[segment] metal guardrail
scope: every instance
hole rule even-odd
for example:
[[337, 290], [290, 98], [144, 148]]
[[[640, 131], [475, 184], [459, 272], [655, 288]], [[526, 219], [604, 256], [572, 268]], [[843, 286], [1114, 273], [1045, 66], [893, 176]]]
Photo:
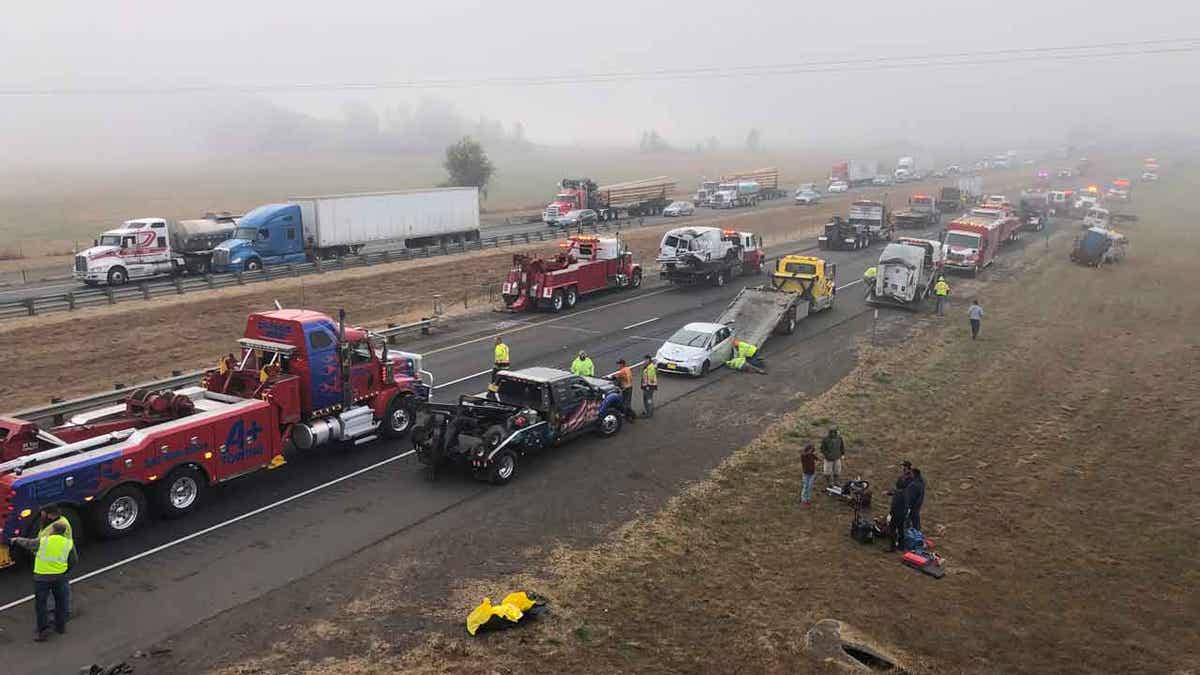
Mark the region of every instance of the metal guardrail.
[[[118, 384], [113, 391], [67, 400], [52, 399], [52, 403], [47, 406], [23, 410], [4, 415], [13, 418], [40, 423], [48, 422], [54, 425], [62, 424], [69, 416], [105, 405], [122, 401], [130, 392], [140, 389], [168, 389], [197, 383], [205, 371], [201, 370], [184, 373], [177, 371], [170, 377], [129, 386]], [[426, 333], [440, 320], [436, 316], [416, 322], [402, 325], [390, 325], [386, 328], [371, 331], [374, 335], [383, 336], [390, 344], [395, 337], [407, 332], [417, 330]]]
[[111, 305], [132, 300], [148, 300], [153, 298], [228, 287], [394, 262], [465, 253], [503, 247], [558, 240], [574, 234], [606, 232], [643, 225], [644, 218], [604, 222], [584, 227], [558, 229], [542, 228], [477, 240], [416, 249], [387, 249], [329, 260], [284, 265], [266, 266], [262, 270], [197, 276], [182, 276], [115, 287], [84, 288], [74, 291], [12, 301], [0, 302], [0, 321], [96, 306]]

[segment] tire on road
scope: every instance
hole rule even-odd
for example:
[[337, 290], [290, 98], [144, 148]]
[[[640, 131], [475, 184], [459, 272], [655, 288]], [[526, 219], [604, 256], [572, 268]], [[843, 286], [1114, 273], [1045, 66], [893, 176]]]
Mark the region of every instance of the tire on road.
[[397, 395], [390, 401], [381, 425], [383, 435], [387, 438], [395, 439], [402, 438], [412, 430], [415, 419], [412, 396]]
[[598, 435], [607, 438], [616, 435], [620, 430], [624, 421], [622, 411], [610, 406], [601, 417], [597, 429]]
[[95, 504], [91, 513], [94, 531], [98, 539], [115, 539], [130, 534], [145, 522], [148, 509], [146, 496], [138, 486], [133, 484], [123, 484], [113, 489]]
[[565, 305], [567, 309], [574, 308], [578, 301], [578, 292], [576, 287], [572, 286], [567, 289], [565, 299]]
[[556, 313], [561, 311], [564, 308], [565, 302], [564, 294], [562, 289], [556, 289], [553, 293], [551, 298], [550, 305], [551, 310]]
[[643, 275], [642, 270], [639, 268], [634, 270], [630, 284], [630, 288], [636, 289], [640, 287], [643, 281]]
[[517, 458], [515, 453], [509, 450], [503, 450], [495, 456], [488, 470], [487, 478], [493, 485], [502, 485], [509, 482], [516, 475], [517, 469]]
[[108, 273], [107, 280], [109, 286], [121, 286], [128, 282], [129, 279], [128, 274], [124, 267], [113, 267]]
[[193, 466], [183, 466], [172, 471], [165, 480], [158, 484], [153, 493], [156, 511], [164, 518], [173, 519], [183, 517], [196, 509], [204, 499], [208, 481], [203, 471]]
[[251, 259], [246, 261], [245, 266], [244, 264], [245, 271], [249, 272], [258, 271], [262, 269], [262, 264], [260, 260], [256, 258]]

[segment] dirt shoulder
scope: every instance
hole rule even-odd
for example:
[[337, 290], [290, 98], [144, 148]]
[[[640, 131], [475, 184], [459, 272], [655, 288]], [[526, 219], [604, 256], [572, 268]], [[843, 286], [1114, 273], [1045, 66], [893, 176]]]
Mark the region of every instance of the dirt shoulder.
[[[980, 292], [986, 316], [980, 341], [970, 341], [961, 297], [944, 320], [922, 316], [908, 341], [883, 349], [865, 345], [859, 367], [826, 395], [801, 406], [658, 513], [630, 523], [601, 547], [558, 550], [544, 570], [469, 580], [435, 612], [464, 616], [471, 602], [519, 588], [543, 594], [554, 613], [538, 624], [472, 639], [455, 630], [434, 631], [423, 647], [397, 655], [350, 604], [343, 618], [302, 630], [308, 641], [330, 640], [330, 657], [317, 662], [290, 657], [289, 639], [228, 672], [468, 672], [484, 664], [493, 672], [827, 672], [835, 667], [805, 651], [805, 633], [820, 619], [835, 618], [859, 629], [859, 637], [912, 672], [1191, 672], [1200, 667], [1193, 634], [1200, 617], [1200, 581], [1195, 530], [1200, 519], [1194, 439], [1200, 431], [1200, 382], [1188, 374], [1200, 367], [1200, 295], [1179, 293], [1199, 283], [1197, 212], [1180, 183], [1142, 191], [1142, 224], [1132, 234], [1132, 256], [1122, 264], [1095, 270], [1066, 262], [1069, 237], [1057, 238], [1044, 256], [1030, 243], [1026, 260], [1013, 274], [998, 268]], [[848, 471], [871, 479], [876, 487], [876, 515], [887, 509], [881, 487], [894, 479], [900, 459], [911, 459], [928, 477], [924, 524], [946, 560], [948, 575], [938, 581], [902, 566], [896, 556], [848, 538], [849, 510], [824, 496], [809, 510], [798, 506], [799, 447], [822, 434], [832, 420], [850, 439]], [[358, 642], [375, 641], [379, 649], [348, 655], [336, 647], [351, 630]]]
[[[488, 297], [487, 287], [503, 280], [515, 251], [555, 253], [556, 243], [543, 243], [477, 252], [461, 256], [394, 263], [224, 289], [207, 293], [165, 297], [12, 321], [0, 325], [0, 337], [9, 352], [5, 378], [0, 379], [0, 409], [11, 411], [45, 403], [51, 396], [72, 397], [112, 389], [115, 383], [130, 385], [168, 376], [173, 370], [188, 371], [208, 366], [234, 346], [234, 339], [242, 333], [248, 313], [272, 307], [276, 300], [288, 307], [305, 307], [333, 314], [344, 308], [352, 322], [375, 327], [412, 321], [431, 314], [434, 295], [440, 295], [448, 311], [459, 313], [490, 309], [497, 299]], [[737, 211], [701, 220], [724, 223], [760, 233], [769, 245], [815, 238], [817, 228], [844, 205], [824, 204], [820, 206]], [[624, 238], [651, 275], [655, 270], [653, 261], [663, 232], [673, 226], [669, 225], [627, 231]]]

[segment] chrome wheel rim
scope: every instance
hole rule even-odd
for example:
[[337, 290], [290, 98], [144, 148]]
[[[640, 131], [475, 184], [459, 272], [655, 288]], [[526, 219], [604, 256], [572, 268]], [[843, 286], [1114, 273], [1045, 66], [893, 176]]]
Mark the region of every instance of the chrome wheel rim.
[[198, 494], [198, 486], [194, 478], [190, 476], [181, 476], [171, 484], [169, 492], [169, 500], [172, 507], [178, 510], [186, 509], [194, 503]]
[[515, 468], [515, 460], [510, 454], [504, 454], [499, 459], [499, 463], [497, 469], [497, 475], [503, 479], [508, 479], [513, 475]]
[[407, 410], [402, 406], [393, 411], [390, 417], [390, 425], [393, 431], [400, 432], [407, 430], [410, 424], [410, 417]]
[[605, 434], [610, 434], [615, 432], [618, 424], [618, 417], [612, 413], [607, 413], [602, 421], [602, 428]]
[[138, 520], [140, 509], [136, 499], [130, 496], [122, 496], [112, 502], [108, 510], [108, 524], [115, 530], [123, 531], [128, 529]]

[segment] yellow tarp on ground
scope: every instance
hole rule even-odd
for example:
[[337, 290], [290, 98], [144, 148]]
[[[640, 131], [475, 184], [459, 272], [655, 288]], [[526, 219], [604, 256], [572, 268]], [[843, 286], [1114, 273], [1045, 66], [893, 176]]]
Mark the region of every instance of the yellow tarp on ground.
[[483, 602], [469, 613], [466, 621], [468, 633], [473, 636], [480, 628], [494, 617], [501, 617], [515, 623], [521, 619], [524, 613], [535, 605], [525, 592], [515, 592], [507, 595], [499, 604], [493, 605], [490, 598], [484, 598]]

